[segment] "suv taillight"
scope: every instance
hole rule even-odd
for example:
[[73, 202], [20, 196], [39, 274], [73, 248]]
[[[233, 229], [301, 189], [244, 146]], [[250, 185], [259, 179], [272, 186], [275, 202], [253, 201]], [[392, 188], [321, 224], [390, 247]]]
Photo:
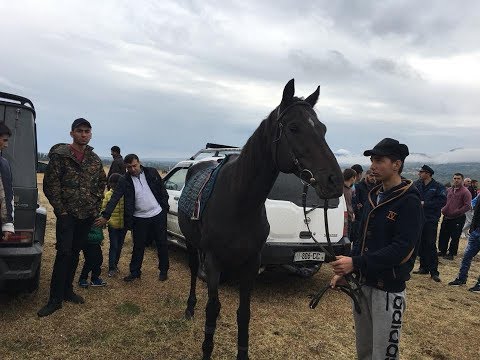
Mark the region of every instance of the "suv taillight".
[[5, 244], [13, 244], [17, 243], [24, 244], [32, 243], [33, 237], [33, 232], [29, 231], [19, 231], [12, 234], [9, 236], [8, 240], [4, 240], [0, 239], [1, 242]]
[[348, 236], [348, 211], [344, 211], [344, 221], [343, 232], [343, 236], [346, 237]]

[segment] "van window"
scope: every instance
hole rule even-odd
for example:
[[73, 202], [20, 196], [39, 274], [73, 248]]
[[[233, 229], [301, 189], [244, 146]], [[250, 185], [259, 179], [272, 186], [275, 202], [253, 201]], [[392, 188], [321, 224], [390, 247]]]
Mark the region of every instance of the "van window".
[[181, 190], [183, 187], [185, 183], [186, 176], [188, 169], [189, 168], [177, 168], [167, 175], [167, 176], [164, 181], [165, 181], [165, 185], [167, 190]]
[[[293, 174], [280, 173], [269, 194], [268, 198], [272, 200], [278, 200], [289, 201], [301, 207], [302, 205], [302, 199], [303, 185], [298, 177]], [[313, 188], [309, 188], [307, 195], [307, 199], [306, 203], [307, 207], [324, 207], [324, 200], [320, 199]], [[328, 203], [329, 208], [337, 208], [339, 204], [339, 197], [334, 199], [330, 199]]]

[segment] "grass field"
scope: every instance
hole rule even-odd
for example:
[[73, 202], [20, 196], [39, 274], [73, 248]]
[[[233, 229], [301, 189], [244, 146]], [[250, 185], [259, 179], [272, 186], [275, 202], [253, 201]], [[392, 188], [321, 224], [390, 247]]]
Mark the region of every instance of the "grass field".
[[[194, 321], [187, 321], [183, 318], [189, 283], [189, 273], [185, 255], [181, 250], [171, 249], [171, 267], [168, 281], [159, 283], [156, 267], [156, 253], [150, 249], [146, 252], [141, 280], [126, 284], [120, 278], [127, 273], [131, 249], [131, 240], [128, 234], [120, 265], [122, 274], [117, 278], [107, 278], [108, 284], [105, 288], [74, 289], [87, 300], [84, 305], [65, 303], [62, 309], [48, 317], [39, 319], [35, 312], [48, 300], [49, 284], [54, 257], [54, 216], [42, 192], [39, 201], [48, 208], [47, 232], [43, 258], [40, 289], [34, 294], [0, 295], [0, 359], [200, 359], [203, 336], [204, 312], [207, 297], [205, 285], [199, 281], [197, 311]], [[278, 272], [266, 272], [259, 276], [252, 300], [252, 314], [250, 326], [250, 356], [252, 360], [271, 359], [355, 359], [353, 322], [350, 302], [344, 294], [329, 291], [314, 311], [308, 308], [308, 295], [329, 281], [332, 272], [327, 264], [311, 279], [303, 279]], [[407, 286], [407, 305], [402, 336], [402, 359], [479, 359], [478, 336], [480, 332], [480, 295], [468, 292], [467, 287], [453, 288], [446, 285], [457, 274], [461, 256], [451, 263], [442, 259], [439, 268], [443, 282], [437, 284], [427, 276], [413, 275]], [[214, 359], [234, 359], [236, 352], [236, 309], [238, 304], [236, 284], [225, 284], [221, 289], [222, 308], [215, 337]], [[468, 286], [472, 286], [480, 271], [480, 263], [477, 258], [472, 265]], [[105, 241], [103, 274], [106, 274], [106, 257], [109, 241]], [[466, 243], [461, 240], [461, 252]]]

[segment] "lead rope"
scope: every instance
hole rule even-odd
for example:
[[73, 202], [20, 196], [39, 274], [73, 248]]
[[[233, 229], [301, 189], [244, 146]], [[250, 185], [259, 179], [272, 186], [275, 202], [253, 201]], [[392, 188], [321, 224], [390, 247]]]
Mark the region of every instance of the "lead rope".
[[[320, 243], [316, 239], [309, 227], [309, 222], [307, 218], [306, 201], [309, 184], [304, 183], [302, 198], [302, 203], [305, 222], [306, 225], [311, 237], [325, 254], [325, 262], [328, 263], [336, 259], [334, 251], [329, 234], [328, 217], [327, 213], [328, 207], [328, 199], [325, 200], [324, 207], [324, 220], [327, 243], [327, 247], [325, 247]], [[359, 314], [362, 312], [359, 304], [359, 297], [363, 296], [360, 284], [354, 274], [348, 274], [343, 276], [345, 278], [347, 285], [337, 285], [336, 288], [348, 295], [353, 301], [355, 310]], [[329, 284], [321, 288], [318, 292], [313, 295], [309, 305], [310, 309], [315, 309], [324, 294], [331, 288]]]

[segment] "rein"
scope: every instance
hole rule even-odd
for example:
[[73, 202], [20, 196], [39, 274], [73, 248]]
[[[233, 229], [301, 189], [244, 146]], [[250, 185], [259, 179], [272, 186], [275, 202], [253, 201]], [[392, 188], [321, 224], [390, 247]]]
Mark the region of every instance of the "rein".
[[[314, 236], [309, 227], [309, 223], [307, 217], [306, 201], [309, 184], [304, 183], [302, 197], [302, 204], [305, 222], [306, 225], [311, 237], [321, 250], [325, 252], [325, 262], [328, 263], [336, 259], [335, 252], [332, 245], [329, 233], [328, 218], [327, 214], [328, 206], [328, 199], [325, 199], [324, 208], [324, 220], [327, 243], [327, 247], [323, 246]], [[363, 295], [360, 284], [357, 279], [353, 274], [348, 274], [343, 277], [346, 281], [346, 285], [336, 285], [336, 288], [348, 295], [353, 301], [356, 312], [360, 315], [361, 311], [358, 298]], [[330, 285], [326, 285], [313, 295], [309, 305], [310, 309], [315, 309], [322, 297], [331, 287]]]

